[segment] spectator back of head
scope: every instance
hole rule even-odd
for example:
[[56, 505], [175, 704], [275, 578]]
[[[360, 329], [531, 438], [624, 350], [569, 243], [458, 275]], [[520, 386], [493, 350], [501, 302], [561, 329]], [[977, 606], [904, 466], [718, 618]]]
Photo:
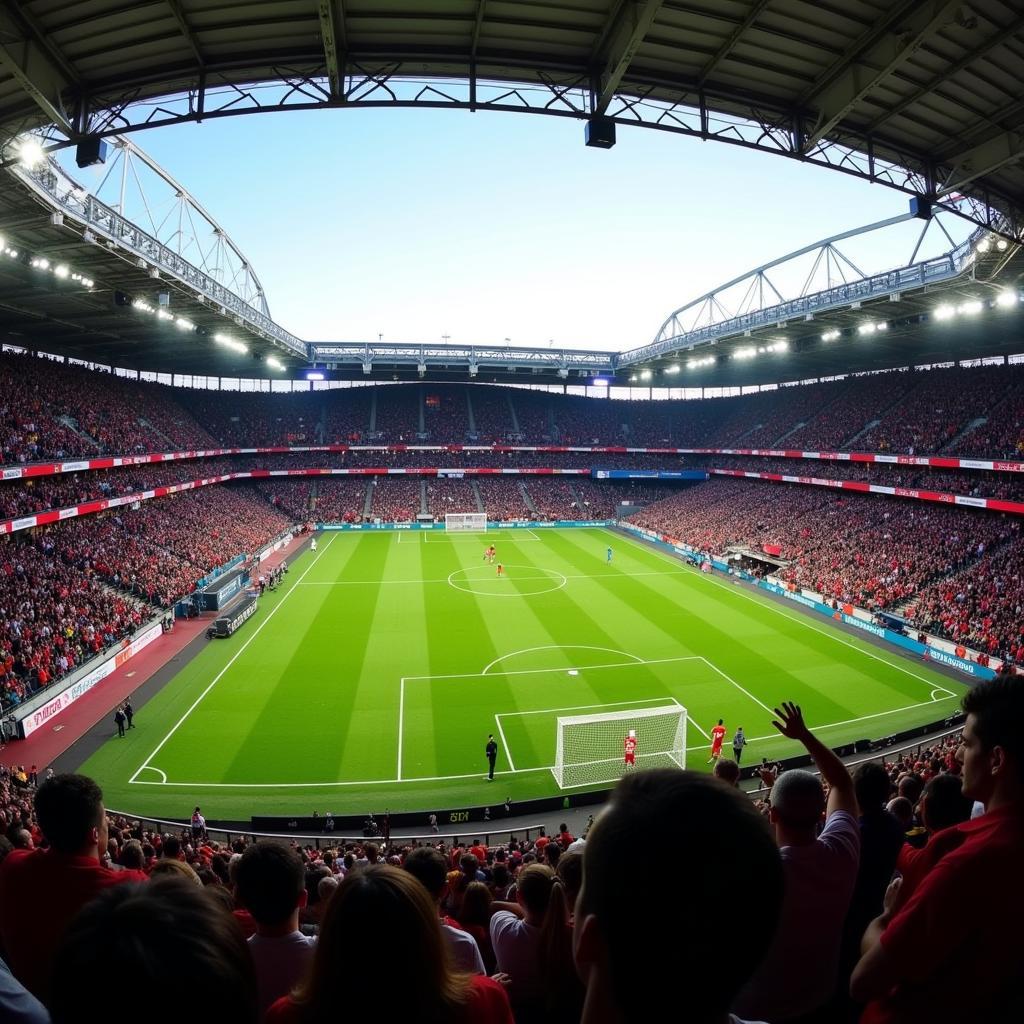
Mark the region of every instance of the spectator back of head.
[[923, 823], [930, 832], [935, 832], [966, 821], [970, 819], [974, 802], [963, 794], [960, 777], [952, 774], [940, 774], [929, 780], [923, 792], [921, 804]]
[[284, 923], [298, 907], [305, 894], [305, 871], [300, 856], [292, 847], [277, 842], [259, 842], [251, 845], [245, 850], [236, 868], [235, 883], [238, 899], [259, 925], [274, 926]]
[[[35, 807], [38, 823], [50, 846], [59, 853], [68, 854], [78, 853], [85, 846], [97, 842], [104, 825], [104, 813], [101, 789], [91, 778], [75, 774], [59, 774], [43, 782], [35, 794]], [[101, 845], [105, 845], [105, 836]]]
[[[615, 1018], [657, 1019], [685, 993], [688, 1020], [695, 1024], [722, 1020], [736, 994], [765, 954], [779, 918], [783, 889], [782, 861], [767, 823], [743, 794], [705, 775], [671, 769], [654, 769], [623, 777], [589, 835], [583, 862], [583, 884], [576, 906], [575, 959], [588, 988], [585, 1019]], [[674, 890], [657, 871], [636, 870], [632, 860], [638, 837], [655, 836], [673, 864], [675, 877], [688, 879], [685, 893]], [[731, 913], [742, 917], [742, 940], [725, 948], [708, 941], [704, 925]], [[698, 838], [707, 834], [716, 837], [713, 850]], [[644, 935], [657, 941], [638, 941]]]
[[436, 849], [424, 846], [412, 850], [406, 858], [404, 866], [406, 871], [413, 875], [420, 882], [435, 901], [441, 897], [447, 880], [447, 869], [443, 855]]
[[201, 888], [174, 880], [163, 880], [142, 885], [124, 884], [108, 888], [79, 914], [56, 957], [54, 977], [59, 979], [50, 1002], [53, 1024], [79, 1024], [85, 1017], [82, 1001], [99, 992], [116, 992], [124, 1006], [142, 1008], [148, 1024], [179, 1024], [184, 1006], [201, 1008], [204, 1016], [237, 1024], [256, 1024], [258, 1017], [255, 974], [248, 947], [232, 916]]
[[825, 797], [820, 779], [811, 772], [800, 769], [792, 769], [783, 773], [774, 784], [771, 793], [771, 816], [773, 820], [795, 830], [811, 830], [818, 823], [825, 809]]
[[853, 778], [857, 799], [862, 814], [879, 811], [890, 797], [891, 782], [887, 771], [882, 765], [874, 762], [866, 762], [856, 767], [853, 773]]

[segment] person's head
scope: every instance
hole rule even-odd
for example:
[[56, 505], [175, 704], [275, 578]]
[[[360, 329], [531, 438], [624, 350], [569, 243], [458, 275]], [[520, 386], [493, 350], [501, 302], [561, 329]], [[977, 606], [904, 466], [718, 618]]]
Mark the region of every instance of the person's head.
[[727, 758], [719, 758], [716, 762], [713, 769], [713, 775], [724, 782], [731, 786], [738, 786], [740, 778], [740, 767], [735, 760]]
[[168, 835], [163, 838], [161, 850], [161, 859], [177, 859], [181, 852], [181, 840], [176, 836], [172, 835]]
[[559, 833], [561, 834], [568, 833], [568, 828], [567, 823], [564, 822], [559, 824]]
[[151, 879], [169, 878], [178, 880], [201, 887], [203, 883], [196, 871], [188, 864], [181, 860], [162, 858], [152, 868], [150, 874]]
[[556, 873], [565, 891], [566, 899], [570, 907], [574, 906], [580, 888], [582, 884], [583, 860], [583, 854], [577, 851], [565, 853], [559, 858], [556, 869]]
[[887, 804], [887, 811], [894, 816], [903, 828], [905, 832], [912, 828], [914, 823], [914, 811], [913, 806], [906, 797], [896, 797]]
[[406, 858], [404, 868], [422, 884], [435, 902], [442, 898], [447, 882], [447, 867], [443, 855], [437, 850], [431, 847], [417, 847], [410, 852]]
[[101, 851], [105, 851], [108, 839], [106, 819], [101, 789], [91, 778], [75, 774], [60, 774], [44, 781], [36, 791], [34, 805], [39, 826], [51, 847], [58, 853], [98, 857]]
[[299, 908], [306, 903], [305, 872], [301, 858], [295, 849], [282, 843], [272, 842], [259, 842], [249, 846], [242, 855], [235, 873], [235, 898], [252, 916], [259, 927], [276, 928], [294, 924]]
[[459, 912], [459, 920], [461, 924], [488, 926], [491, 914], [491, 894], [486, 884], [478, 881], [473, 881], [467, 886], [463, 896]]
[[479, 869], [479, 862], [474, 854], [470, 853], [465, 853], [459, 859], [459, 867], [462, 873], [471, 879], [476, 879]]
[[320, 878], [317, 884], [317, 894], [318, 902], [322, 904], [327, 902], [337, 888], [339, 883], [337, 878], [333, 874], [329, 874]]
[[561, 846], [556, 842], [551, 842], [545, 845], [543, 852], [543, 858], [545, 863], [554, 870], [556, 869], [563, 851]]
[[916, 805], [923, 790], [923, 781], [919, 775], [914, 772], [908, 772], [900, 777], [897, 784], [897, 791], [899, 796], [904, 796], [910, 801], [912, 805]]
[[889, 774], [882, 765], [874, 762], [866, 762], [856, 767], [852, 776], [859, 807], [862, 814], [880, 811], [890, 796], [891, 784]]
[[718, 721], [718, 726], [722, 726], [723, 724], [723, 720], [721, 717]]
[[172, 879], [157, 879], [145, 884], [122, 884], [109, 887], [82, 910], [72, 924], [54, 961], [56, 984], [49, 1005], [53, 1024], [78, 1024], [83, 1018], [82, 1000], [87, 992], [116, 991], [126, 1006], [144, 1007], [148, 1024], [179, 1024], [182, 1006], [178, 998], [153, 998], [155, 994], [180, 996], [218, 1020], [257, 1024], [259, 1013], [254, 966], [246, 942], [229, 912], [202, 888]]
[[[766, 822], [744, 795], [701, 773], [652, 768], [622, 778], [590, 832], [583, 861], [583, 884], [577, 901], [574, 947], [577, 968], [588, 989], [584, 1020], [656, 1019], [686, 991], [689, 1021], [722, 1021], [736, 995], [760, 962], [774, 934], [782, 902], [784, 882], [780, 855]], [[628, 870], [638, 836], [658, 834], [660, 848], [672, 855], [675, 875], [687, 879], [686, 917], [691, 923], [722, 919], [724, 893], [729, 906], [743, 913], [743, 938], [723, 949], [720, 943], [708, 942], [703, 928], [678, 927], [677, 913], [665, 900], [665, 879], [659, 872]], [[715, 855], [710, 856], [701, 836], [716, 835]], [[636, 935], [659, 935], [658, 942], [636, 942]]]
[[813, 841], [816, 828], [825, 810], [825, 795], [820, 779], [811, 772], [800, 769], [792, 769], [783, 773], [776, 781], [771, 791], [770, 821], [775, 825], [779, 840], [788, 844]]
[[962, 786], [964, 795], [986, 805], [987, 809], [1020, 799], [1024, 793], [1024, 683], [1012, 676], [1001, 675], [992, 681], [980, 684], [968, 691], [963, 700], [963, 709], [967, 716], [964, 727], [962, 742], [957, 755], [962, 767]]
[[923, 825], [931, 833], [970, 820], [974, 801], [964, 793], [960, 777], [947, 773], [937, 775], [928, 781], [923, 792], [919, 806]]
[[137, 840], [130, 840], [124, 846], [121, 851], [120, 861], [124, 868], [134, 870], [141, 870], [145, 864], [145, 859], [141, 843]]
[[[379, 1015], [381, 992], [388, 992], [389, 1011], [415, 1019], [435, 1020], [450, 1015], [464, 1003], [469, 978], [453, 973], [434, 901], [410, 871], [387, 865], [374, 865], [346, 876], [326, 906], [310, 973], [292, 997], [304, 1010], [303, 1021], [334, 1021], [341, 1006], [353, 1017]], [[353, 941], [365, 950], [387, 950], [387, 954], [353, 958]]]

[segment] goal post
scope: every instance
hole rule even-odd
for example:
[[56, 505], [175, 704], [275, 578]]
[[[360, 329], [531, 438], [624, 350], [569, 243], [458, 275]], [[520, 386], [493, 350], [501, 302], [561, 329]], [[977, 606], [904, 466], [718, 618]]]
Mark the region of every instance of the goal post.
[[487, 532], [487, 518], [486, 513], [475, 512], [477, 513], [446, 513], [445, 518], [445, 526], [446, 532]]
[[[556, 758], [552, 770], [559, 787], [563, 789], [605, 782], [615, 782], [627, 771], [643, 768], [662, 767], [685, 768], [687, 710], [675, 703], [657, 707], [557, 718]], [[626, 765], [625, 742], [631, 731], [635, 733], [635, 765]]]

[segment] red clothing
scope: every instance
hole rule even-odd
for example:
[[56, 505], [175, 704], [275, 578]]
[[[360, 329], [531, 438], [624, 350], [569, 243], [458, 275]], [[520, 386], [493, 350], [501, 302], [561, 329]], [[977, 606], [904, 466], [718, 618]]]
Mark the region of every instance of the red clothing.
[[80, 909], [107, 887], [124, 882], [146, 882], [147, 875], [135, 870], [113, 871], [102, 866], [96, 858], [64, 855], [51, 850], [14, 850], [0, 866], [0, 943], [12, 972], [31, 992], [44, 1001], [54, 954], [72, 920]]
[[242, 909], [237, 909], [233, 911], [233, 915], [242, 930], [244, 937], [247, 939], [256, 934], [257, 926], [249, 911]]
[[471, 847], [469, 852], [475, 856], [480, 864], [484, 864], [486, 860], [486, 855], [487, 853], [486, 848], [480, 845], [475, 845]]
[[899, 894], [898, 908], [902, 908], [910, 899], [917, 887], [941, 858], [961, 845], [966, 837], [958, 826], [950, 826], [929, 836], [926, 845], [920, 848], [915, 848], [907, 844], [902, 847], [897, 858], [896, 867], [903, 879]]
[[711, 730], [712, 748], [712, 753], [720, 753], [727, 730], [723, 726], [717, 725]]
[[944, 834], [957, 832], [962, 842], [939, 859], [881, 935], [882, 945], [900, 980], [890, 993], [867, 1004], [860, 1024], [895, 1024], [924, 1021], [934, 1024], [1001, 1019], [1001, 1013], [1019, 981], [1020, 964], [1024, 961], [1024, 944], [1019, 925], [1024, 913], [1024, 809], [1013, 805], [943, 831], [944, 842], [952, 842]]
[[[508, 997], [503, 987], [488, 977], [474, 974], [471, 978], [466, 1005], [461, 1013], [453, 1016], [453, 1020], [463, 1024], [514, 1024]], [[264, 1019], [264, 1024], [302, 1024], [304, 1018], [301, 1008], [294, 1003], [289, 995], [273, 1002]]]

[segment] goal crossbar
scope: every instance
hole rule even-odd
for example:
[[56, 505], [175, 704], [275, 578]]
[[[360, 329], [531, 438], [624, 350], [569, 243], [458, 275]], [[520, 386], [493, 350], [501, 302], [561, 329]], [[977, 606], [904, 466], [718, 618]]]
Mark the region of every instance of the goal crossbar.
[[[655, 707], [557, 718], [556, 755], [552, 771], [560, 789], [616, 781], [626, 770], [663, 766], [685, 767], [687, 710], [677, 703]], [[626, 740], [632, 731], [635, 738], [634, 756], [630, 763], [626, 757]]]
[[445, 528], [447, 532], [487, 532], [487, 518], [486, 513], [475, 512], [477, 513], [446, 513], [445, 518]]

